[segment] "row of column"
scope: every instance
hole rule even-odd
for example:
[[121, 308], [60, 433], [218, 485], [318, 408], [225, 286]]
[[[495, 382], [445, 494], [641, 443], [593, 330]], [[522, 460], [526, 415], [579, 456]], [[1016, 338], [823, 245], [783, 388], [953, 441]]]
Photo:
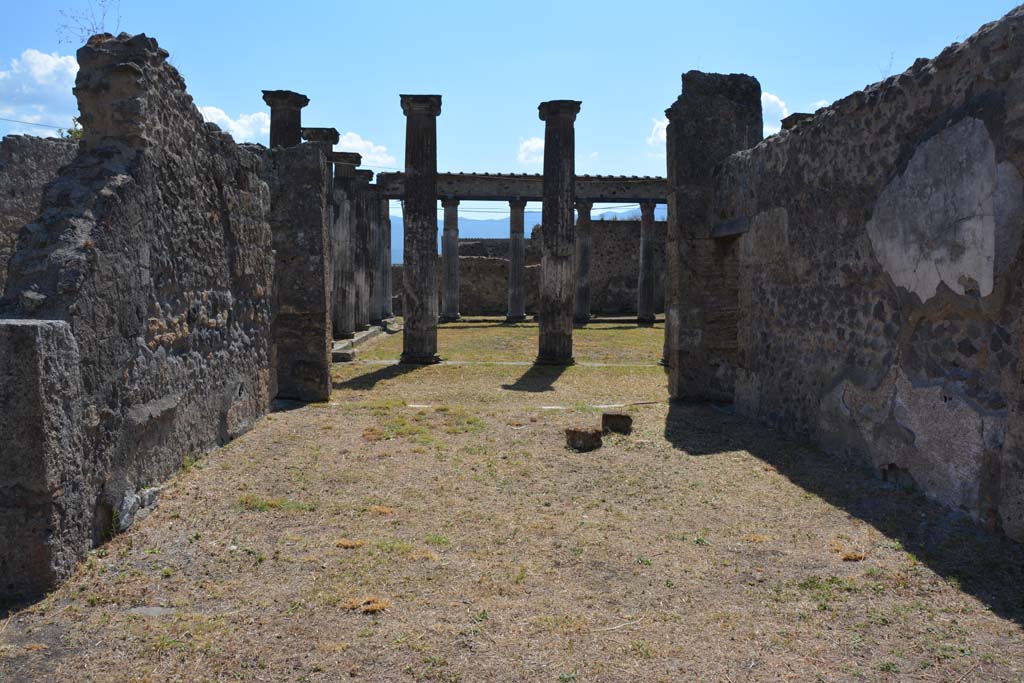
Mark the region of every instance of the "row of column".
[[303, 139], [321, 147], [332, 171], [328, 210], [329, 218], [332, 305], [331, 322], [334, 339], [352, 338], [355, 333], [392, 317], [391, 248], [391, 230], [387, 199], [371, 183], [374, 172], [357, 168], [361, 162], [360, 154], [331, 151], [341, 138], [335, 128], [302, 128], [301, 111], [309, 102], [308, 97], [289, 91], [264, 91], [264, 100], [271, 108], [270, 145], [272, 149], [299, 145]]
[[[437, 227], [436, 200], [437, 196], [436, 119], [442, 109], [440, 95], [400, 95], [406, 120], [406, 144], [404, 217], [405, 223], [404, 312], [406, 317], [401, 361], [409, 363], [437, 363], [437, 323], [459, 319], [458, 198], [443, 197], [444, 227], [442, 238], [443, 279], [440, 315], [436, 293], [437, 271], [436, 245]], [[573, 323], [585, 323], [590, 320], [591, 202], [575, 202], [575, 152], [574, 121], [582, 103], [572, 100], [556, 100], [539, 104], [539, 117], [545, 122], [545, 152], [544, 156], [542, 253], [538, 317], [540, 329], [537, 364], [573, 364], [572, 341]], [[508, 322], [516, 322], [525, 319], [525, 199], [510, 200], [511, 215], [509, 249]], [[653, 258], [654, 202], [642, 202], [640, 270], [638, 285], [638, 323], [654, 323], [655, 276]], [[574, 208], [579, 209], [580, 223], [573, 225]]]
[[[442, 298], [440, 323], [458, 321], [460, 291], [458, 245], [459, 240], [458, 213], [459, 199], [442, 198], [444, 215], [442, 241]], [[508, 304], [507, 322], [519, 322], [525, 319], [525, 231], [524, 220], [526, 200], [510, 200], [510, 218]], [[592, 230], [591, 215], [593, 202], [577, 201], [575, 205], [578, 216], [575, 228], [575, 257], [576, 283], [573, 322], [578, 325], [586, 324], [591, 318], [590, 274], [592, 257]], [[637, 309], [639, 325], [652, 325], [655, 321], [654, 222], [655, 202], [641, 202], [641, 227]]]

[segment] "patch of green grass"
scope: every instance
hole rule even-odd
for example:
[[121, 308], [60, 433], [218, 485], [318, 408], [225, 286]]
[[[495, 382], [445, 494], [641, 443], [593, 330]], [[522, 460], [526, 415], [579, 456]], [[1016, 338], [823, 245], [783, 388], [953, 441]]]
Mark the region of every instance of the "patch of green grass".
[[451, 541], [447, 536], [440, 534], [428, 534], [425, 538], [426, 543], [435, 547], [443, 548], [451, 546]]
[[400, 539], [385, 539], [376, 543], [375, 547], [379, 552], [387, 554], [395, 554], [405, 556], [411, 554], [414, 549], [414, 545], [407, 541]]
[[307, 512], [315, 510], [315, 506], [291, 499], [283, 498], [270, 498], [261, 496], [254, 494], [245, 494], [239, 498], [238, 503], [242, 509], [249, 511], [265, 512], [272, 510], [277, 510], [289, 512]]

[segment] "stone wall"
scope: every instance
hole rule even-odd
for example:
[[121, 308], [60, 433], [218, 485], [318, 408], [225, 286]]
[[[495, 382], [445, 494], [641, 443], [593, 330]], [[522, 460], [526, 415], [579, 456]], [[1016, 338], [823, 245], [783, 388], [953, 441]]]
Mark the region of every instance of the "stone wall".
[[[150, 37], [96, 35], [78, 53], [77, 95], [85, 135], [80, 153], [46, 189], [40, 218], [20, 232], [0, 313], [0, 355], [32, 365], [31, 370], [0, 363], [0, 442], [5, 443], [0, 497], [0, 537], [18, 542], [0, 544], [0, 594], [45, 590], [64, 577], [89, 544], [129, 525], [153, 497], [146, 491], [178, 469], [185, 457], [200, 454], [247, 430], [269, 405], [271, 296], [274, 251], [269, 223], [269, 189], [259, 176], [259, 157], [239, 148], [228, 135], [202, 119], [166, 53]], [[23, 556], [32, 556], [33, 573], [26, 577]], [[81, 376], [80, 400], [73, 399], [75, 376]], [[52, 322], [25, 329], [26, 319]], [[24, 397], [27, 403], [19, 410], [6, 410]]]
[[[508, 259], [473, 256], [460, 256], [460, 314], [470, 316], [506, 316], [508, 308]], [[525, 290], [525, 308], [530, 315], [536, 312], [537, 293], [539, 286], [539, 264], [526, 265]], [[402, 265], [396, 263], [392, 268], [392, 276], [395, 282], [402, 282]], [[402, 315], [401, 294], [394, 296], [393, 304], [394, 314], [398, 316]], [[442, 295], [440, 280], [438, 286], [439, 302]]]
[[2, 296], [6, 279], [8, 261], [13, 253], [18, 231], [38, 216], [44, 187], [56, 177], [61, 167], [71, 161], [77, 152], [78, 144], [72, 140], [52, 138], [40, 138], [22, 135], [9, 135], [0, 140], [0, 296]]
[[1021, 353], [1024, 263], [1020, 248], [1024, 211], [1024, 8], [929, 60], [918, 60], [908, 71], [846, 98], [747, 151], [734, 154], [719, 168], [710, 218], [721, 232], [746, 231], [717, 241], [737, 254], [738, 317], [733, 391], [738, 409], [790, 432], [811, 436], [830, 452], [860, 456], [887, 476], [914, 483], [932, 497], [1024, 541], [1024, 426]]

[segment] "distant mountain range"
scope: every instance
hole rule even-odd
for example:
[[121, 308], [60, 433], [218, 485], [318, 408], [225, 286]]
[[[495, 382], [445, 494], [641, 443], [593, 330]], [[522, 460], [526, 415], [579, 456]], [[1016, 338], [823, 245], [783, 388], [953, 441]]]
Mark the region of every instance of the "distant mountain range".
[[[505, 238], [509, 237], [510, 221], [508, 217], [489, 219], [471, 219], [463, 215], [459, 217], [459, 227], [460, 239], [473, 238]], [[403, 263], [403, 220], [401, 216], [391, 215], [392, 244], [392, 263]], [[638, 209], [619, 213], [607, 212], [592, 215], [592, 220], [639, 220], [641, 212]], [[533, 227], [541, 223], [541, 212], [525, 212], [525, 231], [528, 238]], [[659, 204], [655, 212], [655, 220], [662, 221], [666, 220], [667, 207]], [[440, 252], [440, 238], [444, 220], [438, 219], [438, 248]]]

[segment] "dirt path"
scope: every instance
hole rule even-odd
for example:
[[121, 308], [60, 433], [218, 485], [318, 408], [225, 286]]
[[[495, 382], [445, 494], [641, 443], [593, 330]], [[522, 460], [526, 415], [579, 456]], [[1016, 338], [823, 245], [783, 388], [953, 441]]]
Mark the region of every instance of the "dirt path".
[[[622, 681], [1024, 681], [1024, 550], [979, 532], [958, 516], [722, 411], [666, 404], [663, 371], [657, 367], [578, 366], [562, 371], [487, 363], [423, 368], [357, 363], [337, 368], [333, 401], [275, 413], [234, 443], [199, 460], [170, 484], [154, 514], [95, 552], [66, 585], [43, 601], [0, 619], [0, 681]], [[602, 450], [581, 455], [564, 450], [564, 426], [599, 422], [597, 405], [633, 404], [634, 434], [608, 437]], [[641, 363], [660, 350], [660, 330], [610, 331], [607, 349], [586, 356], [595, 362]], [[520, 360], [500, 356], [502, 328], [479, 328], [468, 360]], [[392, 337], [368, 355], [387, 358]]]

